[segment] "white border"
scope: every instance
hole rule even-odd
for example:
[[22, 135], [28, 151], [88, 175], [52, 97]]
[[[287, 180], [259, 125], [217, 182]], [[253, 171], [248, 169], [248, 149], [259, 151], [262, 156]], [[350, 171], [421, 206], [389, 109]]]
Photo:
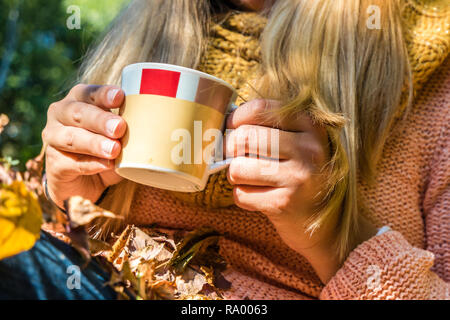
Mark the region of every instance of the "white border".
[[137, 63], [128, 65], [122, 69], [122, 78], [125, 73], [130, 71], [137, 70], [135, 69], [141, 70], [145, 68], [151, 68], [163, 70], [176, 71], [194, 74], [201, 77], [216, 81], [226, 86], [236, 94], [236, 89], [232, 87], [229, 83], [221, 79], [206, 73], [197, 70], [184, 67], [170, 64], [158, 63], [147, 62], [143, 63]]

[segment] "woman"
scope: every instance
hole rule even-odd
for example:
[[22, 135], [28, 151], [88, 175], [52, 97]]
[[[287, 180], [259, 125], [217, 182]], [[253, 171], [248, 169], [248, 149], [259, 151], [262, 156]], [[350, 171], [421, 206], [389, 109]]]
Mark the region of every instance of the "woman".
[[[444, 154], [448, 143], [448, 111], [444, 95], [448, 90], [448, 63], [435, 76], [445, 82], [433, 81], [414, 107], [407, 113], [412, 69], [415, 90], [447, 56], [449, 45], [448, 32], [430, 45], [439, 47], [439, 53], [425, 69], [416, 68], [414, 56], [417, 45], [410, 25], [410, 33], [402, 31], [402, 17], [417, 23], [424, 16], [437, 26], [446, 18], [417, 13], [429, 11], [414, 2], [389, 0], [280, 1], [274, 4], [262, 37], [261, 64], [257, 39], [265, 23], [261, 17], [250, 13], [227, 15], [230, 5], [257, 12], [264, 8], [264, 0], [236, 1], [232, 4], [198, 1], [194, 7], [184, 0], [167, 1], [133, 1], [85, 62], [81, 82], [103, 86], [76, 85], [63, 100], [50, 105], [43, 141], [47, 143], [47, 183], [49, 196], [59, 207], [68, 196], [79, 194], [95, 202], [110, 187], [101, 205], [125, 216], [127, 223], [185, 229], [208, 225], [225, 234], [220, 243], [221, 253], [231, 266], [226, 278], [234, 284], [228, 298], [338, 299], [343, 298], [448, 298], [449, 260], [449, 160]], [[177, 194], [124, 181], [113, 171], [113, 161], [120, 153], [120, 139], [126, 131], [125, 120], [108, 111], [121, 106], [125, 95], [118, 87], [104, 84], [118, 84], [121, 70], [125, 65], [140, 61], [157, 61], [197, 68], [230, 81], [244, 98], [260, 96], [240, 106], [228, 119], [227, 127], [234, 130], [227, 139], [226, 150], [236, 148], [240, 137], [246, 137], [250, 131], [278, 130], [280, 138], [280, 169], [277, 175], [263, 176], [258, 169], [269, 160], [240, 157], [232, 161], [229, 170], [213, 176], [204, 192], [193, 194]], [[121, 226], [99, 226], [99, 235], [107, 235]], [[257, 90], [252, 92], [247, 84], [258, 74]], [[438, 1], [439, 10], [449, 10]]]

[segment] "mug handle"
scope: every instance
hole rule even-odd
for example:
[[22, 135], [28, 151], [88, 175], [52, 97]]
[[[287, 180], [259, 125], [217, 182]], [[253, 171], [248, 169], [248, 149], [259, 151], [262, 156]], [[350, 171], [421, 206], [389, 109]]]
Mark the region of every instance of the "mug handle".
[[[231, 162], [234, 158], [227, 158], [227, 159], [219, 161], [215, 161], [209, 165], [208, 170], [208, 175], [214, 174], [228, 167]], [[232, 102], [228, 111], [228, 115], [227, 116], [237, 109], [239, 107], [235, 104], [233, 103]], [[225, 122], [226, 124], [226, 120], [225, 118]]]

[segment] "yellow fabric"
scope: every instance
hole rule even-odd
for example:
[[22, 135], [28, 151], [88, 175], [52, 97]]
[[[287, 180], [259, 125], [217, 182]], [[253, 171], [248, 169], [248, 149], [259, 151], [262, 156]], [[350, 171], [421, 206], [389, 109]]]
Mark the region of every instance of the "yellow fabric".
[[[213, 26], [207, 50], [199, 66], [200, 70], [223, 79], [228, 82], [236, 88], [240, 97], [237, 104], [255, 95], [248, 83], [254, 78], [260, 62], [261, 54], [258, 40], [267, 20], [255, 13], [237, 13], [230, 16], [221, 23]], [[405, 7], [403, 13], [405, 28], [405, 35], [413, 77], [414, 92], [418, 91], [447, 56], [450, 48], [450, 0], [404, 0]], [[225, 207], [233, 204], [232, 193], [232, 187], [228, 182], [226, 176], [226, 170], [211, 176], [204, 191], [193, 193], [173, 193], [179, 198], [185, 201], [210, 208]], [[399, 117], [403, 113], [404, 108], [400, 109]]]
[[40, 227], [42, 223], [42, 211], [36, 196], [28, 190], [25, 184], [21, 181], [15, 181], [10, 185], [0, 185], [0, 260], [30, 249], [39, 238], [40, 234]]
[[[443, 63], [449, 52], [450, 44], [450, 0], [404, 0], [405, 6], [403, 14], [405, 29], [405, 39], [409, 56], [413, 78], [413, 85], [414, 93], [418, 92], [424, 85], [435, 70]], [[403, 113], [404, 108], [401, 108], [399, 116]]]

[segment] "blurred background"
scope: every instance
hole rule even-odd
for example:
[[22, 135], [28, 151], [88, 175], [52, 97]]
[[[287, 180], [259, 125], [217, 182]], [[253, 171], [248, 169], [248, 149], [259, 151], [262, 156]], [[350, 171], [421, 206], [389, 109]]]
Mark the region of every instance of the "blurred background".
[[130, 0], [0, 0], [0, 113], [6, 114], [10, 119], [10, 123], [0, 137], [0, 158], [7, 157], [19, 160], [17, 167], [22, 168], [26, 161], [40, 152], [42, 144], [41, 133], [46, 121], [46, 110], [52, 102], [62, 99], [76, 81], [77, 70], [90, 44], [104, 32], [110, 22]]

